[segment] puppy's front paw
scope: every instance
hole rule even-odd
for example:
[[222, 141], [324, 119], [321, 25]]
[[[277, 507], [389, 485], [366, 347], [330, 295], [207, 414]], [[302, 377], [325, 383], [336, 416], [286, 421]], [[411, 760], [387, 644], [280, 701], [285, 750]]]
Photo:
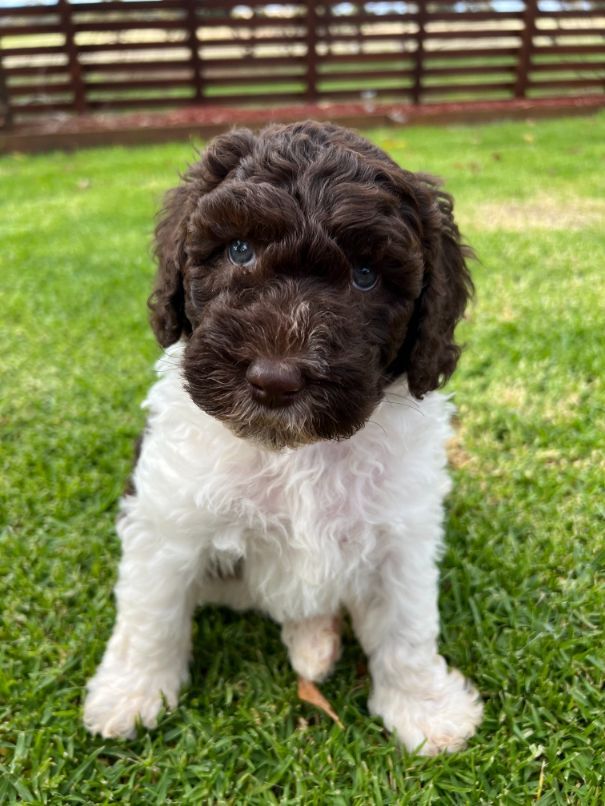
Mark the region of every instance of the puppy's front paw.
[[452, 752], [462, 749], [468, 740], [475, 732], [482, 718], [483, 706], [477, 691], [457, 669], [447, 671], [435, 686], [424, 690], [399, 688], [384, 686], [376, 687], [369, 700], [370, 713], [381, 716], [387, 729], [393, 732], [409, 751], [415, 751], [422, 755], [435, 755], [441, 752]]
[[88, 692], [84, 705], [84, 725], [93, 734], [99, 734], [105, 738], [134, 738], [136, 731], [136, 723], [138, 719], [146, 728], [156, 727], [158, 713], [164, 704], [171, 709], [176, 706], [181, 681], [175, 676], [149, 676], [144, 673], [122, 672], [109, 672], [101, 667], [87, 685]]

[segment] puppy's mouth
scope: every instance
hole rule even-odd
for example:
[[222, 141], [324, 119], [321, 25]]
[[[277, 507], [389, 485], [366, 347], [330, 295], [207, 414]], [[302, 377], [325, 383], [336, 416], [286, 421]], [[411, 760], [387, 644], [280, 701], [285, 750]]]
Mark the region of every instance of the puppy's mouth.
[[190, 372], [187, 387], [194, 402], [207, 413], [219, 420], [237, 436], [273, 450], [299, 447], [326, 440], [342, 440], [350, 437], [363, 426], [378, 401], [373, 395], [365, 405], [360, 398], [352, 399], [340, 385], [329, 380], [320, 381], [306, 373], [291, 360], [261, 358], [251, 362], [245, 371], [240, 367], [232, 367], [229, 373], [224, 366], [204, 378], [196, 373], [193, 378]]
[[230, 413], [223, 413], [218, 417], [236, 436], [249, 440], [266, 448], [276, 450], [301, 447], [321, 440], [322, 436], [315, 431], [308, 407], [302, 396], [287, 405], [278, 406], [273, 403], [269, 405], [252, 401], [248, 405]]

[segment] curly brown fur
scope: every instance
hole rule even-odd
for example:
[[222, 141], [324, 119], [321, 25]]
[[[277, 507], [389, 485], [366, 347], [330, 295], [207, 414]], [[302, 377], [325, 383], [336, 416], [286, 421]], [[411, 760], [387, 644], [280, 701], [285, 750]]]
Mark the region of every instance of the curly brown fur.
[[[193, 402], [228, 425], [236, 433], [276, 447], [350, 436], [365, 423], [391, 381], [405, 373], [411, 393], [418, 398], [442, 385], [454, 371], [460, 352], [453, 335], [473, 288], [465, 261], [472, 252], [462, 245], [452, 212], [452, 200], [432, 177], [403, 170], [376, 146], [342, 127], [309, 121], [285, 126], [270, 126], [256, 135], [243, 129], [215, 138], [197, 163], [187, 171], [180, 186], [169, 192], [156, 231], [157, 281], [150, 302], [152, 326], [161, 345], [167, 346], [183, 336], [188, 340], [183, 373]], [[295, 364], [304, 379], [304, 387], [291, 405], [273, 408], [260, 405], [251, 394], [245, 371], [259, 356]], [[226, 253], [230, 241], [243, 238], [254, 245], [257, 257], [252, 267], [234, 266]], [[358, 266], [370, 266], [380, 274], [377, 286], [364, 292], [353, 286], [350, 273]]]

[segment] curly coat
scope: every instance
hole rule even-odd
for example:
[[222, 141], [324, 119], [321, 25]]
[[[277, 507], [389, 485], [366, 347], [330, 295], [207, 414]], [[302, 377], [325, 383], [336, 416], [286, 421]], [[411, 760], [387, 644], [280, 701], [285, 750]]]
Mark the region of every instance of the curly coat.
[[[453, 405], [436, 390], [453, 372], [459, 353], [453, 335], [472, 288], [449, 197], [430, 176], [405, 172], [375, 146], [338, 126], [307, 122], [267, 128], [258, 135], [241, 129], [217, 138], [169, 195], [157, 228], [158, 276], [150, 304], [153, 329], [166, 351], [157, 366], [159, 376], [146, 401], [149, 417], [130, 493], [122, 500], [118, 528], [123, 550], [116, 593], [117, 621], [100, 666], [89, 683], [83, 718], [90, 731], [107, 736], [133, 736], [137, 720], [153, 728], [163, 703], [175, 708], [191, 654], [191, 622], [196, 605], [210, 603], [262, 610], [279, 623], [293, 669], [305, 679], [322, 680], [340, 655], [339, 615], [346, 610], [368, 659], [373, 686], [368, 706], [408, 749], [428, 753], [459, 749], [477, 728], [483, 710], [475, 689], [438, 654], [438, 562], [443, 536], [443, 500], [450, 488], [445, 451]], [[229, 247], [244, 240], [256, 257], [239, 264]]]
[[[244, 371], [258, 354], [295, 361], [305, 377], [305, 396], [276, 437], [276, 415], [264, 437], [278, 446], [307, 440], [348, 437], [363, 425], [390, 383], [405, 373], [410, 391], [417, 399], [444, 384], [454, 370], [461, 350], [454, 342], [454, 331], [473, 288], [465, 260], [472, 252], [462, 244], [452, 213], [453, 200], [432, 177], [403, 170], [376, 146], [344, 128], [309, 121], [288, 126], [271, 126], [256, 136], [244, 129], [215, 138], [200, 161], [187, 171], [180, 186], [169, 193], [156, 231], [157, 281], [150, 302], [152, 328], [164, 348], [185, 335], [188, 339], [184, 370], [191, 396], [204, 410], [231, 425], [240, 436], [259, 435], [259, 421], [249, 400]], [[253, 241], [259, 253], [253, 271], [231, 265], [224, 246], [237, 237]], [[367, 294], [350, 285], [351, 268], [368, 264], [380, 270], [379, 284]]]

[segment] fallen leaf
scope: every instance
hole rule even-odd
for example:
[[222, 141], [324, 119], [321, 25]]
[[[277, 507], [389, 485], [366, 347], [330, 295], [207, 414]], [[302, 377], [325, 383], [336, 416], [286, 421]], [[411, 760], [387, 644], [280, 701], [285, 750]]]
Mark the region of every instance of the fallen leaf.
[[314, 683], [299, 676], [298, 681], [298, 695], [299, 699], [320, 709], [334, 721], [339, 727], [344, 728], [343, 724], [335, 712], [330, 704], [315, 685]]

